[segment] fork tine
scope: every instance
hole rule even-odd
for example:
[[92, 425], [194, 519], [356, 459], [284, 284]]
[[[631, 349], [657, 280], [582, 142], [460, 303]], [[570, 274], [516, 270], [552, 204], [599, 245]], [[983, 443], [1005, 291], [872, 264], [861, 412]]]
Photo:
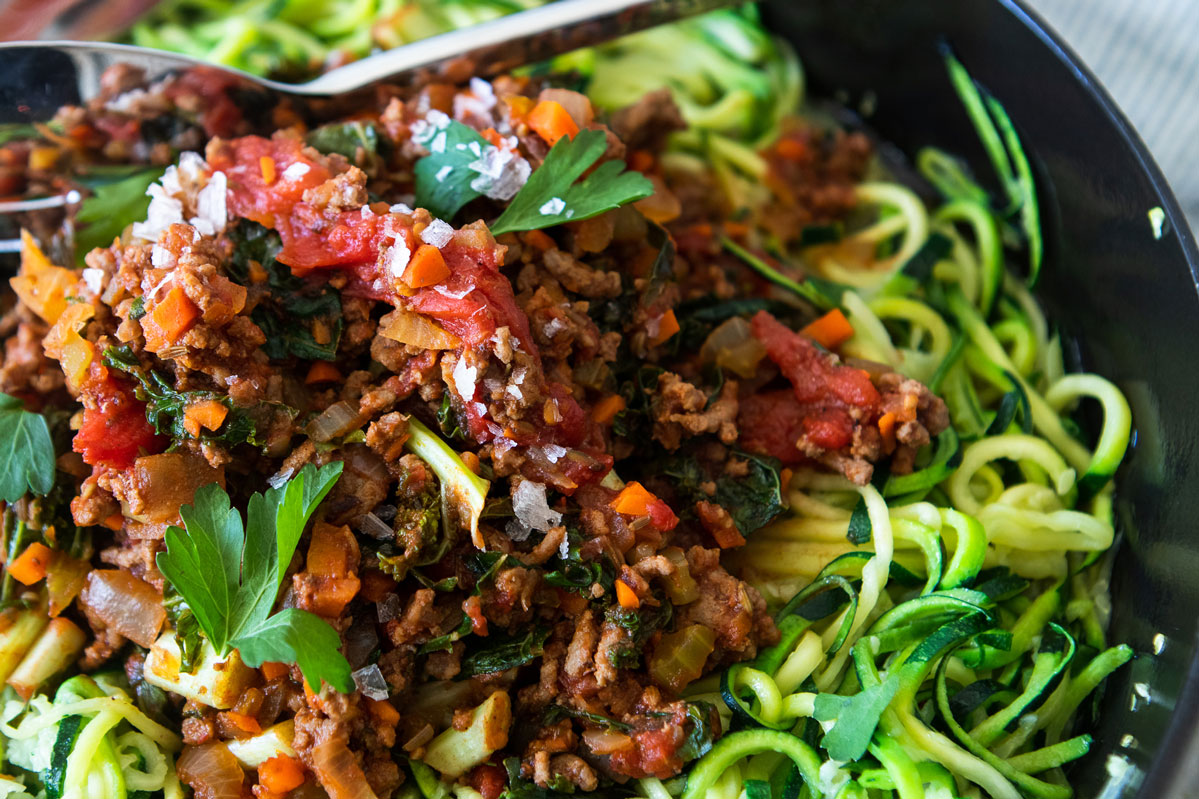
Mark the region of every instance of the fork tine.
[[0, 213], [18, 213], [51, 209], [75, 204], [81, 199], [78, 191], [72, 190], [63, 195], [42, 198], [8, 201], [0, 201]]

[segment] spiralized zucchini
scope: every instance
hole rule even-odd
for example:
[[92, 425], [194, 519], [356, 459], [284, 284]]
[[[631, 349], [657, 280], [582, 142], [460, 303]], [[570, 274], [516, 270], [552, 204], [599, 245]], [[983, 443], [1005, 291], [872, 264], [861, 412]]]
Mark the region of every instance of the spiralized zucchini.
[[[922, 452], [912, 475], [876, 475], [875, 485], [856, 487], [840, 476], [800, 469], [788, 485], [790, 513], [753, 535], [735, 561], [775, 608], [782, 641], [755, 659], [692, 687], [694, 696], [723, 704], [726, 734], [689, 773], [681, 797], [754, 797], [761, 779], [775, 796], [1069, 798], [1072, 794], [1061, 767], [1089, 751], [1090, 736], [1071, 734], [1076, 712], [1088, 695], [1133, 654], [1127, 646], [1106, 647], [1105, 613], [1095, 602], [1106, 590], [1106, 553], [1114, 542], [1111, 479], [1129, 444], [1132, 414], [1120, 389], [1097, 374], [1064, 374], [1060, 344], [1024, 282], [1005, 269], [1004, 242], [1039, 248], [1039, 235], [1016, 230], [1036, 218], [1016, 201], [999, 210], [955, 160], [931, 151], [917, 161], [947, 201], [930, 213], [909, 188], [878, 180], [858, 187], [858, 207], [878, 209], [876, 219], [848, 233], [842, 245], [789, 254], [838, 286], [840, 305], [856, 332], [841, 350], [921, 380], [945, 396], [953, 426]], [[976, 93], [966, 99], [977, 124], [994, 116], [998, 128], [983, 139], [996, 148], [1020, 146], [1001, 107]], [[1102, 426], [1092, 446], [1069, 415], [1081, 401], [1094, 401], [1102, 411]], [[933, 266], [923, 280], [906, 267], [939, 235]], [[729, 250], [781, 287], [795, 291], [799, 284], [748, 258], [725, 243]], [[662, 782], [642, 781], [642, 795], [654, 799], [675, 795]], [[1007, 167], [1011, 199], [1024, 196], [1017, 167]], [[956, 61], [949, 62], [955, 81], [970, 80]], [[1033, 279], [1041, 253], [1031, 254]]]

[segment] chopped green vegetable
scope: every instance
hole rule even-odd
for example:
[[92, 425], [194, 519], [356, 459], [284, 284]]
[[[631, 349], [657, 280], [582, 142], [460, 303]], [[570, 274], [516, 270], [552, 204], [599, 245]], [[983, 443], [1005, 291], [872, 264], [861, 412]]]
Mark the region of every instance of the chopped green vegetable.
[[242, 283], [249, 282], [250, 260], [258, 262], [267, 272], [269, 292], [253, 309], [250, 317], [262, 330], [266, 338], [263, 350], [270, 358], [278, 360], [291, 356], [312, 360], [335, 360], [344, 324], [339, 292], [320, 280], [307, 280], [294, 276], [289, 268], [275, 260], [282, 247], [278, 233], [249, 220], [243, 220], [227, 233], [234, 246], [229, 266], [231, 274]]
[[378, 151], [379, 141], [378, 130], [374, 124], [361, 121], [352, 121], [324, 125], [313, 130], [306, 136], [307, 143], [319, 151], [326, 154], [338, 153], [354, 162], [360, 147], [366, 154], [374, 154]]
[[109, 247], [132, 221], [145, 219], [150, 200], [146, 193], [150, 186], [162, 177], [164, 170], [158, 167], [149, 168], [134, 166], [105, 171], [97, 169], [79, 178], [80, 182], [92, 189], [92, 195], [83, 201], [75, 218], [83, 226], [75, 236], [76, 259], [81, 263], [84, 256], [95, 247]]
[[310, 464], [284, 485], [251, 497], [244, 530], [241, 515], [231, 507], [228, 494], [215, 483], [197, 490], [194, 503], [180, 509], [185, 528], [170, 527], [166, 534], [167, 551], [158, 553], [157, 566], [188, 604], [205, 635], [221, 655], [236, 647], [247, 664], [256, 667], [265, 661], [298, 662], [309, 684], [318, 687], [323, 680], [343, 692], [354, 690], [349, 665], [338, 650], [340, 639], [331, 626], [311, 613], [292, 608], [271, 615], [278, 588], [309, 518], [340, 476], [342, 463], [336, 461], [318, 469]]
[[53, 487], [55, 479], [55, 453], [47, 421], [42, 415], [25, 410], [22, 400], [7, 394], [0, 393], [0, 485], [0, 499], [12, 504], [28, 493], [47, 495]]
[[601, 130], [582, 130], [572, 138], [564, 137], [556, 143], [498, 219], [490, 226], [493, 234], [539, 229], [571, 221], [583, 220], [651, 195], [654, 191], [652, 183], [638, 172], [625, 171], [626, 165], [620, 161], [606, 161], [580, 182], [576, 182], [604, 153], [607, 147], [607, 138]]
[[216, 401], [230, 410], [218, 430], [200, 429], [200, 440], [220, 442], [231, 446], [242, 443], [259, 446], [263, 443], [258, 437], [257, 425], [247, 409], [236, 406], [228, 395], [207, 391], [176, 391], [158, 371], [144, 369], [128, 346], [106, 348], [103, 361], [108, 368], [129, 374], [137, 380], [136, 396], [147, 403], [146, 417], [158, 434], [170, 436], [175, 442], [193, 438], [185, 426], [185, 412], [190, 405], [202, 401]]
[[470, 653], [463, 659], [461, 676], [466, 677], [503, 671], [525, 664], [540, 656], [550, 632], [550, 628], [535, 626], [522, 635], [508, 636], [489, 636], [486, 640], [486, 647]]
[[430, 154], [417, 162], [415, 168], [416, 205], [429, 211], [434, 216], [449, 220], [467, 203], [484, 193], [472, 185], [479, 181], [480, 172], [470, 167], [482, 158], [485, 148], [493, 147], [478, 132], [463, 123], [445, 118], [442, 125], [431, 123], [426, 137], [418, 139], [430, 150]]

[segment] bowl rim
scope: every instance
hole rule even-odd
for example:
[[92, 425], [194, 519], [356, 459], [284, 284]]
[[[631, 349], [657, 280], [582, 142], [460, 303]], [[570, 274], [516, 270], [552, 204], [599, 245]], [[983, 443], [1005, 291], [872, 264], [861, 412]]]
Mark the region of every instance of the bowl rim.
[[[1131, 122], [1095, 74], [1042, 16], [1028, 6], [1029, 0], [997, 0], [1039, 39], [1089, 93], [1139, 164], [1141, 171], [1149, 180], [1170, 225], [1170, 234], [1177, 237], [1178, 245], [1190, 271], [1192, 288], [1199, 294], [1199, 251], [1193, 231], [1167, 180], [1144, 141]], [[1165, 733], [1139, 784], [1135, 786], [1135, 795], [1147, 799], [1190, 799], [1199, 787], [1199, 724], [1194, 721], [1199, 715], [1199, 627], [1191, 633], [1189, 663]]]

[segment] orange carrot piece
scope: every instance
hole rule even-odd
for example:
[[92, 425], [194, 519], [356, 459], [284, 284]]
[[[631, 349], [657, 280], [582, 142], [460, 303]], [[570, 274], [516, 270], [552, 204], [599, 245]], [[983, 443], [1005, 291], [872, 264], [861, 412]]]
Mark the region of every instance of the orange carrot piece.
[[746, 543], [746, 539], [732, 523], [727, 526], [720, 527], [712, 531], [713, 538], [721, 549], [730, 549], [742, 546]]
[[464, 464], [475, 474], [479, 474], [481, 469], [481, 464], [477, 454], [468, 451], [460, 453], [460, 457]]
[[228, 413], [228, 407], [215, 400], [206, 400], [189, 405], [185, 411], [183, 423], [186, 431], [194, 438], [199, 438], [203, 429], [214, 431], [221, 427]]
[[361, 585], [360, 592], [365, 600], [376, 603], [381, 602], [387, 594], [393, 592], [398, 584], [391, 576], [381, 571], [372, 569], [364, 571], [361, 576]]
[[792, 161], [799, 161], [805, 158], [808, 152], [808, 148], [800, 141], [792, 138], [781, 138], [776, 145], [776, 152], [785, 159]]
[[337, 367], [333, 364], [327, 361], [316, 361], [311, 366], [305, 378], [305, 385], [311, 385], [320, 383], [337, 382], [343, 377]]
[[527, 125], [552, 147], [564, 136], [573, 138], [579, 131], [577, 124], [563, 106], [556, 101], [546, 100], [538, 103], [529, 113], [527, 120]]
[[257, 735], [263, 731], [258, 721], [253, 717], [234, 711], [225, 711], [225, 718], [239, 729], [251, 735]]
[[854, 335], [854, 330], [840, 309], [835, 308], [801, 329], [801, 334], [811, 338], [825, 348], [831, 350], [838, 347]]
[[613, 420], [616, 414], [625, 409], [626, 405], [625, 399], [621, 395], [613, 394], [602, 398], [592, 407], [592, 419], [599, 424], [605, 424]]
[[307, 555], [306, 568], [308, 572], [315, 575], [340, 578], [346, 576], [351, 570], [351, 560], [357, 559], [357, 546], [349, 527], [318, 522], [314, 525]]
[[8, 573], [16, 580], [25, 585], [31, 585], [41, 580], [45, 577], [47, 569], [54, 556], [54, 551], [40, 542], [32, 542], [8, 567]]
[[657, 334], [652, 337], [652, 344], [659, 345], [665, 342], [680, 330], [680, 326], [673, 309], [669, 309], [659, 318]]
[[264, 679], [269, 682], [273, 680], [287, 675], [290, 670], [286, 664], [267, 661], [262, 664], [260, 671]]
[[263, 182], [268, 185], [272, 184], [276, 178], [276, 165], [274, 159], [270, 156], [265, 155], [260, 157], [259, 161]]
[[403, 274], [402, 282], [411, 288], [418, 288], [430, 286], [441, 282], [451, 273], [439, 249], [431, 245], [425, 244], [419, 247], [411, 257]]
[[282, 795], [294, 790], [303, 784], [305, 780], [304, 768], [298, 759], [284, 754], [279, 754], [261, 763], [258, 768], [259, 784], [273, 794]]
[[629, 157], [629, 168], [635, 171], [644, 172], [651, 170], [654, 165], [654, 157], [652, 153], [643, 149], [633, 150]]
[[106, 518], [103, 522], [103, 526], [104, 526], [111, 530], [116, 531], [120, 530], [123, 526], [124, 522], [124, 515], [120, 512], [115, 512]]
[[533, 230], [522, 234], [524, 242], [540, 250], [545, 251], [556, 248], [556, 244], [552, 238], [542, 230]]
[[632, 588], [622, 580], [618, 579], [615, 582], [615, 588], [618, 602], [621, 607], [625, 609], [638, 609], [640, 606], [640, 599]]
[[400, 714], [392, 704], [386, 700], [379, 700], [366, 698], [367, 711], [375, 721], [387, 726], [394, 726], [400, 721]]
[[893, 447], [895, 443], [895, 429], [897, 421], [897, 417], [895, 413], [891, 412], [886, 412], [878, 419], [878, 427], [885, 443], [888, 448]]
[[626, 484], [624, 488], [612, 502], [611, 507], [619, 513], [637, 516], [648, 515], [650, 507], [658, 498], [646, 489], [637, 481], [633, 481]]
[[192, 327], [200, 315], [200, 310], [187, 296], [182, 287], [176, 286], [169, 291], [164, 299], [157, 304], [150, 315], [154, 324], [161, 332], [167, 344], [173, 344]]
[[728, 221], [724, 223], [724, 230], [727, 235], [733, 238], [741, 238], [745, 236], [749, 233], [750, 228], [748, 224], [742, 222]]

